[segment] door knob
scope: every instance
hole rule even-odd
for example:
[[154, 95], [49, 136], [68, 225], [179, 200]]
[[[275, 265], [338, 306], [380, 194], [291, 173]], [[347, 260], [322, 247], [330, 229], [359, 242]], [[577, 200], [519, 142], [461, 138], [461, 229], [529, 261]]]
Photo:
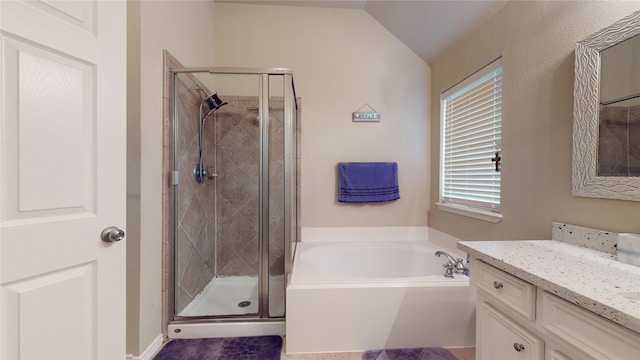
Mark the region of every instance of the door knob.
[[102, 241], [107, 242], [114, 242], [121, 241], [125, 236], [125, 232], [122, 230], [114, 226], [111, 226], [106, 228], [102, 231], [101, 236]]

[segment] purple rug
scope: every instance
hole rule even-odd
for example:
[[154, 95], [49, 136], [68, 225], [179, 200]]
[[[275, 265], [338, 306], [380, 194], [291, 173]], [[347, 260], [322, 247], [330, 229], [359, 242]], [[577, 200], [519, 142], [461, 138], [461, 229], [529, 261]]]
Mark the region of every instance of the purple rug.
[[217, 338], [193, 339], [176, 339], [166, 344], [154, 358], [154, 360], [279, 360], [282, 346], [282, 338], [279, 336], [262, 336], [257, 337]]
[[362, 359], [365, 360], [457, 360], [456, 357], [447, 350], [443, 348], [435, 347], [428, 348], [404, 349], [378, 350], [366, 351], [363, 355]]

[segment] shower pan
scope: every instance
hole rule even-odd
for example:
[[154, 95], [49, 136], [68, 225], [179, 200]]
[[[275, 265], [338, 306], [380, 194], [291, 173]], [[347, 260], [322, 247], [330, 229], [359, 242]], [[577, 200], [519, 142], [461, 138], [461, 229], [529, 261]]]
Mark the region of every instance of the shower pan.
[[[291, 267], [294, 244], [298, 237], [297, 185], [299, 109], [294, 90], [292, 72], [287, 69], [178, 68], [170, 70], [172, 92], [169, 103], [172, 113], [168, 175], [170, 179], [169, 206], [171, 215], [169, 265], [169, 337], [195, 337], [185, 333], [194, 323], [199, 328], [235, 324], [282, 324], [285, 317], [285, 278]], [[204, 331], [201, 337], [216, 336], [215, 331]]]

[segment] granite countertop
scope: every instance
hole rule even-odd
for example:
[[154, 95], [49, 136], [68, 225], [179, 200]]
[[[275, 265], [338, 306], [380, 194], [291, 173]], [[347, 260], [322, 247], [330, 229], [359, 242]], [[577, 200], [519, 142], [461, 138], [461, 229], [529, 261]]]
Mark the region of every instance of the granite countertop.
[[613, 255], [553, 240], [524, 240], [520, 241], [459, 241], [457, 247], [470, 255], [541, 288], [581, 307], [606, 318], [636, 332], [640, 332], [640, 267], [616, 261]]

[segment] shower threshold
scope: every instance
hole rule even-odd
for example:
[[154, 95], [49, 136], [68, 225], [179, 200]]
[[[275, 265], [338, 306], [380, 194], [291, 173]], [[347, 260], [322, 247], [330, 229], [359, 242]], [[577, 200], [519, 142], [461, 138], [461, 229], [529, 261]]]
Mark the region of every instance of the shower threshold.
[[223, 322], [222, 323], [216, 322], [209, 323], [205, 322], [185, 323], [169, 323], [168, 328], [168, 337], [172, 339], [214, 338], [235, 337], [262, 336], [277, 335], [284, 336], [286, 331], [284, 318], [279, 320], [259, 321]]

